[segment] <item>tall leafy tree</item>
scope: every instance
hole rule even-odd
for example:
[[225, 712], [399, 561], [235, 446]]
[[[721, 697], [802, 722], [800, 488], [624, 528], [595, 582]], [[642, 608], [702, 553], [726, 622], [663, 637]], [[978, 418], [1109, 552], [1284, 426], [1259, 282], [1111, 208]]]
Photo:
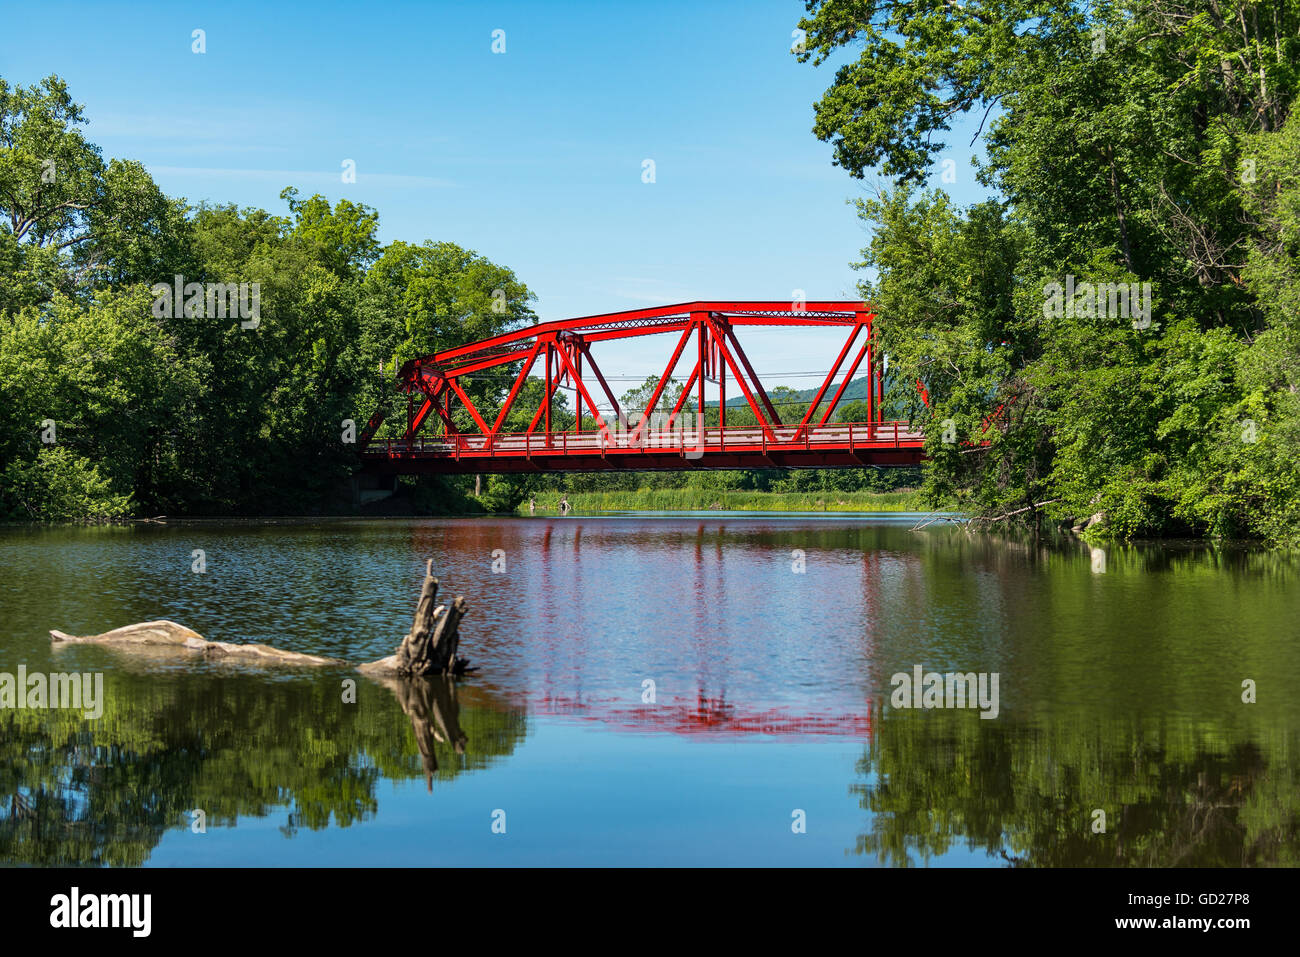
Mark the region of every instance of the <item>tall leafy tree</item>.
[[[377, 211], [358, 203], [284, 190], [285, 213], [187, 203], [163, 196], [138, 162], [105, 159], [80, 130], [86, 118], [61, 79], [53, 76], [30, 88], [0, 84], [0, 515], [41, 520], [115, 516], [130, 512], [235, 513], [317, 511], [348, 507], [345, 479], [356, 469], [354, 440], [375, 408], [401, 402], [393, 387], [393, 369], [409, 359], [535, 322], [531, 293], [512, 271], [451, 242], [380, 244]], [[510, 377], [498, 370], [469, 384], [475, 400], [489, 407], [503, 396]], [[205, 295], [213, 287], [244, 290], [237, 315]], [[176, 282], [206, 290], [197, 302], [172, 300]], [[493, 501], [507, 502], [514, 493], [503, 487]]]
[[[1293, 0], [1196, 4], [1143, 0], [1063, 6], [1041, 2], [814, 2], [807, 3], [808, 58], [819, 63], [847, 46], [860, 49], [816, 106], [814, 132], [834, 145], [836, 162], [858, 178], [876, 170], [893, 180], [858, 207], [875, 232], [861, 264], [877, 273], [862, 290], [877, 303], [882, 344], [903, 383], [922, 381], [926, 397], [907, 399], [928, 434], [928, 487], [935, 500], [955, 498], [987, 516], [1071, 521], [1100, 513], [1107, 528], [1124, 535], [1188, 531], [1287, 538], [1299, 520], [1292, 477], [1271, 465], [1253, 476], [1215, 463], [1276, 457], [1293, 431], [1287, 374], [1258, 375], [1257, 349], [1276, 356], [1295, 247], [1287, 238], [1288, 192], [1298, 161], [1285, 147], [1300, 60], [1300, 5]], [[961, 210], [941, 191], [917, 191], [940, 158], [951, 158], [947, 137], [957, 116], [978, 115], [989, 158], [975, 172], [996, 198]], [[1047, 301], [1052, 284], [1133, 288], [1132, 309], [1051, 309]], [[1260, 412], [1245, 429], [1248, 394]], [[1222, 494], [1206, 496], [1207, 486], [1225, 483]]]

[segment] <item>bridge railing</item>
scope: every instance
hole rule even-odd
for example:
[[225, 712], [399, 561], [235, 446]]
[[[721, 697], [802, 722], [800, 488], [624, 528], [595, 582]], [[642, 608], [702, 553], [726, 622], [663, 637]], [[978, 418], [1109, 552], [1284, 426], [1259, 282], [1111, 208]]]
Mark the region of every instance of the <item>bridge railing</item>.
[[512, 456], [660, 452], [665, 450], [755, 452], [795, 450], [916, 447], [923, 439], [922, 433], [901, 420], [870, 423], [832, 423], [824, 425], [744, 426], [662, 429], [624, 427], [576, 432], [499, 433], [494, 436], [468, 433], [410, 439], [371, 439], [363, 453], [388, 457], [419, 456]]

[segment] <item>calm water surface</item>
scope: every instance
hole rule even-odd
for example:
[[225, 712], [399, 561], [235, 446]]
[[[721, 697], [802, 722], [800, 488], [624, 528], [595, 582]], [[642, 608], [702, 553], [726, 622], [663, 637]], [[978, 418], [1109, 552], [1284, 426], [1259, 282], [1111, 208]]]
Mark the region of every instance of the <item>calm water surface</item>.
[[[68, 710], [0, 709], [0, 862], [25, 864], [276, 865], [610, 864], [971, 865], [1295, 865], [1300, 847], [1300, 565], [1286, 554], [1152, 546], [1105, 550], [1008, 542], [941, 525], [913, 532], [914, 515], [712, 513], [528, 518], [197, 523], [123, 528], [0, 530], [0, 672], [103, 672], [107, 700], [97, 721]], [[460, 649], [482, 670], [457, 684], [372, 681], [347, 670], [261, 669], [83, 646], [50, 649], [49, 628], [88, 635], [137, 621], [169, 617], [216, 641], [257, 642], [360, 662], [390, 654], [409, 625], [427, 557], [449, 593], [469, 600]], [[891, 675], [923, 669], [999, 674], [999, 715], [990, 721], [974, 710], [893, 708]], [[1242, 703], [1244, 680], [1256, 682], [1256, 703]], [[194, 549], [203, 549], [207, 572], [192, 572]], [[196, 808], [205, 812], [206, 833], [191, 828]]]

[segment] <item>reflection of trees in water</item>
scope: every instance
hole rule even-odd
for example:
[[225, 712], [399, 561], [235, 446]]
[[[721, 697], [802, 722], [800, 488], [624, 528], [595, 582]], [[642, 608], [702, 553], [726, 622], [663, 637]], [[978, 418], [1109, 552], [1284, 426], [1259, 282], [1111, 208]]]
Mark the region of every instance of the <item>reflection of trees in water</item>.
[[437, 757], [437, 745], [443, 744], [452, 748], [456, 755], [464, 755], [467, 738], [459, 723], [460, 713], [456, 683], [449, 678], [438, 676], [430, 678], [385, 678], [380, 681], [392, 690], [406, 715], [410, 718], [415, 741], [419, 751], [428, 790], [432, 792], [433, 775], [441, 769]]
[[192, 809], [204, 809], [208, 828], [233, 824], [238, 816], [265, 816], [288, 804], [284, 833], [363, 821], [377, 812], [376, 786], [381, 778], [447, 780], [512, 752], [525, 733], [525, 716], [473, 688], [409, 687], [395, 681], [386, 689], [359, 678], [356, 704], [341, 703], [341, 677], [273, 681], [195, 675], [109, 681], [104, 716], [88, 723], [73, 711], [0, 711], [0, 863], [137, 865], [145, 862], [165, 830], [188, 827]]
[[[877, 735], [857, 769], [874, 780], [851, 788], [874, 817], [871, 831], [858, 837], [857, 853], [876, 855], [882, 863], [902, 866], [962, 847], [987, 850], [1015, 866], [1220, 866], [1295, 865], [1300, 859], [1300, 780], [1286, 759], [1298, 745], [1294, 731], [1270, 730], [1237, 734], [1178, 725], [1175, 718], [1146, 723], [1058, 717], [1049, 729], [1006, 720], [982, 721], [975, 714], [933, 711], [886, 715], [875, 724]], [[1094, 809], [1106, 812], [1106, 834], [1092, 833]]]

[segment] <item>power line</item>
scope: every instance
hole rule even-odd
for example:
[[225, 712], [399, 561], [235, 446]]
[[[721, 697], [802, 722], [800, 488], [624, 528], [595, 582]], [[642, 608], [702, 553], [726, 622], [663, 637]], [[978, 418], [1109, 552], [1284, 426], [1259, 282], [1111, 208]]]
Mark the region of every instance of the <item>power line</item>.
[[[825, 379], [826, 371], [816, 372], [756, 373], [758, 380], [785, 378], [806, 378]], [[471, 373], [463, 377], [481, 382], [486, 381], [495, 381], [512, 383], [517, 379], [517, 375], [510, 375]], [[618, 381], [643, 383], [650, 378], [659, 378], [655, 376], [641, 376], [626, 374], [604, 375], [606, 382]], [[682, 384], [685, 380], [673, 377], [668, 381]], [[530, 379], [543, 379], [544, 375], [530, 375]]]

